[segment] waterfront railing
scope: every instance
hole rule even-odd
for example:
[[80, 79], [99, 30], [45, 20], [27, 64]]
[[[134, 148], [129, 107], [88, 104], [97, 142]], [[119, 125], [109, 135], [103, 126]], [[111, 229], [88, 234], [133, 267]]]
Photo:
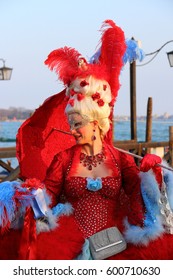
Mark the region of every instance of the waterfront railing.
[[[135, 140], [127, 140], [115, 141], [113, 142], [115, 147], [128, 151], [140, 156], [144, 156], [145, 154], [149, 152], [157, 154], [157, 151], [161, 148], [164, 150], [162, 158], [166, 160], [172, 168], [173, 166], [173, 126], [172, 126], [170, 127], [169, 128], [169, 141], [155, 142], [150, 141], [142, 142], [138, 142]], [[2, 174], [0, 174], [0, 181], [11, 181], [16, 179], [19, 178], [20, 171], [20, 167], [18, 166], [14, 168], [11, 166], [10, 162], [5, 163], [4, 159], [13, 158], [17, 157], [16, 156], [16, 147], [1, 147], [0, 150], [0, 165], [7, 173], [6, 175]], [[136, 160], [136, 163], [139, 164], [139, 160]]]

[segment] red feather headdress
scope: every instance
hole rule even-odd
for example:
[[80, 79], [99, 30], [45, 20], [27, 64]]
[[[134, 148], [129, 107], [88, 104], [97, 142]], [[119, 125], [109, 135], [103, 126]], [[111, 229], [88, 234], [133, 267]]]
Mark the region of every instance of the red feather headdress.
[[47, 60], [45, 61], [45, 65], [46, 64], [49, 66], [50, 70], [55, 70], [55, 71], [58, 75], [59, 79], [66, 85], [68, 85], [74, 78], [79, 69], [78, 64], [79, 57], [81, 56], [79, 52], [73, 48], [65, 47], [53, 51], [49, 54]]
[[107, 82], [108, 82], [111, 88], [113, 102], [116, 99], [120, 85], [119, 82], [119, 77], [121, 69], [123, 65], [123, 56], [126, 50], [126, 46], [124, 34], [120, 27], [116, 26], [116, 24], [111, 20], [106, 20], [103, 24], [101, 29], [102, 33], [101, 42], [101, 54], [99, 59], [100, 63], [100, 65], [105, 67], [109, 78], [108, 78]]
[[[67, 105], [66, 93], [65, 89], [64, 91], [48, 98], [35, 112], [29, 119], [24, 122], [18, 132], [17, 139], [17, 156], [20, 164], [21, 176], [25, 179], [35, 177], [42, 181], [53, 158], [54, 154], [58, 153], [63, 150], [75, 145], [75, 139], [71, 136], [62, 134], [52, 128], [68, 131], [69, 127], [65, 113], [65, 109]], [[86, 78], [91, 75], [95, 78], [103, 81], [103, 87], [106, 80], [109, 84], [111, 89], [111, 94], [109, 88], [109, 101], [112, 96], [112, 101], [110, 105], [113, 105], [117, 95], [119, 87], [119, 76], [122, 65], [122, 60], [126, 47], [124, 35], [123, 31], [111, 20], [105, 20], [101, 29], [102, 34], [100, 43], [101, 43], [100, 49], [98, 50], [96, 59], [92, 59], [92, 63], [87, 63], [85, 59], [81, 57], [79, 52], [72, 48], [66, 47], [55, 50], [50, 53], [45, 63], [51, 70], [55, 70], [59, 78], [67, 88], [78, 78], [84, 78], [84, 82], [86, 82]], [[112, 139], [112, 125], [106, 136], [106, 141], [111, 143]], [[113, 109], [111, 106], [111, 114], [109, 117], [112, 121]], [[94, 97], [98, 97], [98, 93], [94, 93]], [[78, 98], [82, 97], [79, 91]], [[108, 89], [104, 91], [106, 96]], [[103, 104], [103, 100], [99, 100], [102, 101], [99, 106]], [[82, 88], [85, 89], [87, 85]]]
[[[45, 62], [46, 66], [47, 64], [51, 70], [55, 70], [58, 75], [59, 79], [63, 82], [65, 86], [69, 86], [71, 82], [80, 77], [85, 77], [91, 75], [98, 79], [106, 80], [110, 84], [112, 95], [112, 101], [114, 102], [117, 96], [118, 91], [119, 87], [119, 76], [123, 63], [122, 58], [125, 52], [126, 48], [124, 33], [121, 28], [116, 25], [112, 20], [106, 20], [103, 24], [101, 29], [102, 35], [101, 40], [100, 55], [97, 62], [91, 63], [87, 63], [84, 58], [81, 58], [81, 54], [76, 50], [72, 48], [66, 47], [55, 50], [51, 52]], [[84, 62], [81, 66], [80, 62], [83, 59]]]

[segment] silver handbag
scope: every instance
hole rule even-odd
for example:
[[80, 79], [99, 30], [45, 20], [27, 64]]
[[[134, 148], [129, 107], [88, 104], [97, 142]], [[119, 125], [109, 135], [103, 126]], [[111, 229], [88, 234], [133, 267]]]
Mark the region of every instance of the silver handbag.
[[127, 245], [125, 240], [123, 236], [117, 227], [111, 227], [96, 233], [90, 237], [89, 238], [90, 249], [93, 259], [97, 260], [101, 260], [105, 259], [122, 251], [126, 249]]

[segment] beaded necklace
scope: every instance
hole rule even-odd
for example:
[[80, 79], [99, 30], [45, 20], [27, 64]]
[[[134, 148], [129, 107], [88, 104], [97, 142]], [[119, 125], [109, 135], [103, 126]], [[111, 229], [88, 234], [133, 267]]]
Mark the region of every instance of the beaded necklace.
[[95, 155], [91, 156], [84, 154], [86, 153], [81, 153], [80, 156], [80, 163], [82, 163], [84, 167], [88, 168], [88, 170], [92, 170], [92, 168], [98, 166], [96, 165], [103, 163], [106, 158], [106, 157], [103, 151]]

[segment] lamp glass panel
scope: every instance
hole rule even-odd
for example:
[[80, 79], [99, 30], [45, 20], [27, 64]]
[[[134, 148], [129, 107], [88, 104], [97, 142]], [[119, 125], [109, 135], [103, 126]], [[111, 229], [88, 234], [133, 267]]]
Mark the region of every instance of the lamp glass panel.
[[169, 62], [171, 67], [173, 67], [173, 51], [168, 53], [167, 52]]

